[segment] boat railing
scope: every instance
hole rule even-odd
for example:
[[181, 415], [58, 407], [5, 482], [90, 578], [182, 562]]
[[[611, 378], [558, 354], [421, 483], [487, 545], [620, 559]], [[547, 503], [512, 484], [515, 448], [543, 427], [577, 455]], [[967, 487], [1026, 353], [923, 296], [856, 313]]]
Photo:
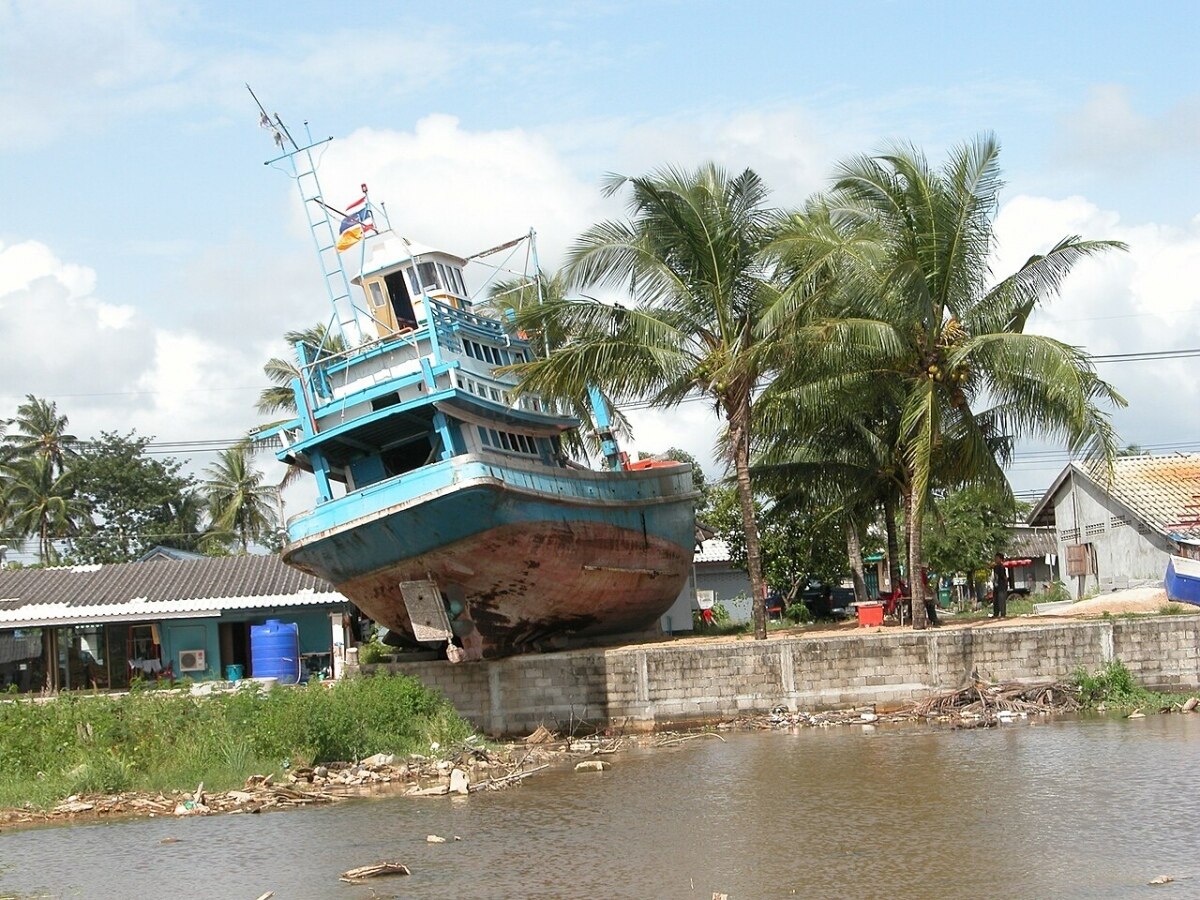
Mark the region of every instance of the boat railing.
[[458, 309], [435, 300], [427, 299], [431, 317], [435, 320], [437, 325], [452, 328], [458, 324], [466, 324], [486, 332], [500, 340], [507, 341], [509, 336], [503, 325], [497, 320], [464, 310]]
[[316, 359], [300, 366], [301, 384], [309, 410], [320, 405], [318, 399], [317, 384], [321, 385], [322, 393], [332, 396], [331, 371], [344, 366], [348, 366], [357, 357], [363, 357], [387, 350], [390, 343], [411, 346], [415, 359], [421, 356], [419, 342], [424, 330], [407, 328], [397, 332], [365, 342], [347, 350], [320, 356]]

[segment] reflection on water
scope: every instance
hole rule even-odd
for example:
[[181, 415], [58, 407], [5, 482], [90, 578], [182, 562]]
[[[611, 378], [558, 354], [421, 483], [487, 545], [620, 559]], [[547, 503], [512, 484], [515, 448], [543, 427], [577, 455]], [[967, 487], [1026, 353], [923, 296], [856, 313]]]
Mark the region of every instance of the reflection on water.
[[[1095, 718], [955, 732], [848, 728], [704, 737], [669, 750], [620, 756], [604, 774], [541, 773], [516, 790], [452, 799], [387, 797], [298, 812], [185, 820], [147, 820], [0, 834], [0, 892], [42, 893], [54, 897], [117, 897], [254, 898], [271, 889], [277, 898], [641, 898], [709, 900], [715, 890], [733, 898], [1120, 897], [1155, 894], [1146, 882], [1161, 873], [1182, 877], [1172, 897], [1200, 892], [1200, 868], [1191, 849], [1200, 837], [1200, 800], [1191, 786], [1200, 733], [1200, 716], [1151, 716], [1141, 720]], [[337, 882], [339, 871], [384, 859], [404, 861], [414, 875], [354, 887]], [[427, 834], [460, 835], [463, 842], [427, 844]]]

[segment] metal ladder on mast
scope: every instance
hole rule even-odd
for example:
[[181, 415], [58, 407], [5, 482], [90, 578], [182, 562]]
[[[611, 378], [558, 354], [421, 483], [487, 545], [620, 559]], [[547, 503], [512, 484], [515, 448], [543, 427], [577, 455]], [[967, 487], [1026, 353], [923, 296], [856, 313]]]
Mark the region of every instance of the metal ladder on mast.
[[288, 155], [321, 267], [327, 294], [343, 337], [350, 347], [362, 344], [362, 334], [351, 293], [349, 281], [341, 261], [341, 255], [336, 246], [336, 238], [324, 200], [311, 151], [315, 145], [311, 144], [293, 151]]
[[[305, 121], [307, 144], [303, 147], [298, 145], [278, 114], [269, 114], [248, 83], [247, 89], [258, 107], [261, 115], [259, 124], [272, 132], [276, 144], [285, 151], [282, 155], [265, 163], [267, 166], [285, 159], [290, 163], [293, 178], [299, 190], [309, 228], [317, 252], [328, 297], [344, 341], [351, 348], [364, 342], [349, 284], [336, 244], [336, 237], [327, 213], [337, 210], [325, 204], [312, 153], [314, 148], [332, 141], [332, 136], [318, 142], [313, 142]], [[285, 144], [291, 144], [292, 150], [286, 150]]]

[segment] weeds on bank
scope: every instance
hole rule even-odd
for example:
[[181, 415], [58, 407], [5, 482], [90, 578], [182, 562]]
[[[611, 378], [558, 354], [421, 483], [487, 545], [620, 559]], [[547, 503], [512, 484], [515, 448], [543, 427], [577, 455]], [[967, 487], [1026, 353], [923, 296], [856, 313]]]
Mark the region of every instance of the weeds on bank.
[[1185, 701], [1191, 694], [1171, 694], [1151, 691], [1138, 684], [1129, 670], [1119, 659], [1114, 659], [1091, 675], [1082, 666], [1073, 673], [1072, 680], [1079, 691], [1080, 702], [1085, 708], [1098, 709], [1103, 708], [1155, 710], [1168, 709]]
[[119, 697], [69, 694], [45, 703], [19, 701], [0, 703], [0, 806], [47, 806], [75, 793], [192, 789], [202, 780], [212, 791], [240, 786], [249, 774], [279, 772], [289, 767], [360, 758], [379, 752], [403, 754], [428, 750], [431, 741], [446, 746], [463, 740], [473, 732], [445, 700], [410, 676], [382, 675], [298, 688], [279, 686], [267, 692], [250, 686], [232, 693], [198, 697], [182, 692], [142, 691]]

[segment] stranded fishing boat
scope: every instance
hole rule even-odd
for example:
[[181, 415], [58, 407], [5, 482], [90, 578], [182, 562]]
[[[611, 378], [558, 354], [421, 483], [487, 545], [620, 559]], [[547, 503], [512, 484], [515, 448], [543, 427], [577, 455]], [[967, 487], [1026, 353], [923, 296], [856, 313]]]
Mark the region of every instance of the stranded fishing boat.
[[[607, 468], [595, 472], [567, 458], [563, 435], [582, 424], [532, 394], [515, 392], [517, 377], [498, 369], [531, 358], [536, 349], [502, 321], [475, 310], [464, 272], [468, 263], [497, 258], [533, 235], [468, 258], [417, 245], [377, 221], [366, 190], [346, 210], [334, 210], [322, 197], [311, 151], [320, 144], [296, 145], [280, 120], [264, 113], [262, 121], [285, 152], [273, 162], [291, 165], [316, 243], [341, 345], [297, 346], [300, 377], [293, 382], [298, 417], [260, 436], [279, 436], [278, 458], [313, 475], [318, 497], [316, 507], [287, 520], [283, 561], [328, 580], [373, 619], [415, 644], [442, 646], [452, 660], [497, 656], [553, 645], [558, 638], [643, 632], [671, 605], [685, 584], [693, 554], [695, 494], [688, 465], [626, 462], [611, 434], [608, 410], [597, 391], [591, 398]], [[351, 279], [342, 260], [358, 260]]]
[[1168, 564], [1164, 581], [1165, 589], [1170, 600], [1200, 605], [1200, 560], [1171, 555], [1168, 559]]

